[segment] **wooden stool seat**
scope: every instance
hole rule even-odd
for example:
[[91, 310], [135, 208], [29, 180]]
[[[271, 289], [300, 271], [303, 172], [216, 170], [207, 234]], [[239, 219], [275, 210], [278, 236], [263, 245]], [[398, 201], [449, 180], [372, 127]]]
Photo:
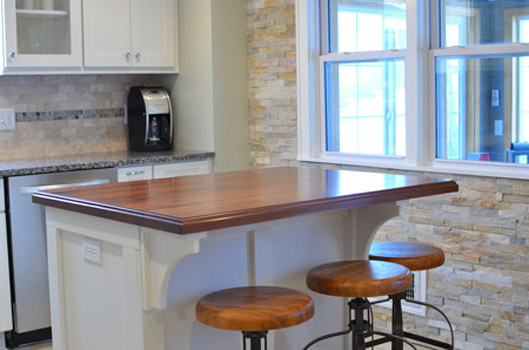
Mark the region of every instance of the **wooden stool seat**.
[[369, 260], [387, 261], [399, 264], [405, 266], [412, 271], [426, 270], [435, 268], [441, 266], [445, 260], [444, 252], [439, 248], [430, 244], [413, 242], [399, 242], [390, 241], [386, 242], [377, 242], [372, 244], [370, 250]]
[[327, 295], [354, 298], [363, 298], [396, 294], [405, 291], [411, 287], [412, 283], [412, 275], [408, 268], [394, 263], [381, 261], [371, 261], [357, 260], [355, 261], [342, 261], [324, 264], [317, 266], [309, 271], [307, 275], [307, 284], [310, 289], [316, 292]]
[[204, 324], [213, 327], [222, 329], [255, 332], [284, 328], [297, 325], [309, 320], [314, 315], [314, 303], [310, 296], [302, 292], [287, 288], [260, 286], [250, 286], [222, 290], [211, 293], [200, 299], [196, 306], [196, 315], [198, 320]]

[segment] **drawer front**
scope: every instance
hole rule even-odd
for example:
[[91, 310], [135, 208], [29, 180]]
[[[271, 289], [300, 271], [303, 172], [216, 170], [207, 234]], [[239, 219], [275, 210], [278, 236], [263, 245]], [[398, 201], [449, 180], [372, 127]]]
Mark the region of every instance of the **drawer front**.
[[10, 286], [9, 275], [8, 255], [7, 248], [6, 219], [4, 213], [0, 213], [0, 332], [4, 332], [12, 329], [11, 308]]
[[208, 159], [204, 161], [180, 162], [175, 163], [163, 164], [154, 165], [153, 169], [155, 179], [173, 177], [192, 175], [208, 174], [211, 173], [211, 163]]
[[118, 168], [118, 182], [138, 181], [141, 180], [149, 180], [153, 178], [152, 169], [152, 165], [146, 166], [140, 166], [134, 167]]

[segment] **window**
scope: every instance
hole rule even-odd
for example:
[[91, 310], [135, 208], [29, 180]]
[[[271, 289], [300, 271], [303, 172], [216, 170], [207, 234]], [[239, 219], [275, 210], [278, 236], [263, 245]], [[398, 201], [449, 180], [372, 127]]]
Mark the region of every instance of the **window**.
[[529, 154], [529, 0], [508, 1], [456, 0], [409, 1], [403, 0], [297, 0], [299, 137], [299, 160], [387, 167], [529, 178], [527, 163]]
[[406, 46], [406, 5], [404, 0], [376, 0], [370, 1], [348, 0], [330, 0], [322, 3], [328, 24], [325, 29], [324, 49], [321, 57], [324, 84], [323, 103], [325, 107], [325, 152], [401, 156], [405, 155], [405, 97], [404, 50]]
[[[440, 0], [439, 5], [440, 17], [439, 34], [439, 44], [432, 52], [434, 57], [435, 71], [436, 159], [445, 159], [496, 162], [514, 162], [514, 158], [507, 157], [513, 148], [523, 147], [529, 140], [524, 135], [524, 113], [525, 105], [523, 97], [525, 86], [529, 81], [524, 76], [527, 62], [526, 50], [523, 46], [511, 44], [529, 41], [529, 26], [525, 27], [524, 16], [518, 16], [524, 10], [519, 5], [529, 5], [529, 1], [509, 2], [498, 1], [486, 4], [478, 0], [467, 0], [464, 7], [456, 6], [459, 2], [451, 0]], [[481, 29], [481, 22], [489, 24]], [[522, 157], [515, 157], [517, 162]]]

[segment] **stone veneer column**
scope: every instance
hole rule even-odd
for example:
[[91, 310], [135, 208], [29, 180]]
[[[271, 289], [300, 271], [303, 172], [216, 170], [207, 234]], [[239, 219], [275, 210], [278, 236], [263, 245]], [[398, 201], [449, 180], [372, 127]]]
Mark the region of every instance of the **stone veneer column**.
[[251, 165], [257, 167], [287, 165], [296, 158], [297, 148], [297, 117], [296, 84], [295, 7], [294, 0], [248, 0], [248, 53], [249, 85], [249, 115], [250, 149]]

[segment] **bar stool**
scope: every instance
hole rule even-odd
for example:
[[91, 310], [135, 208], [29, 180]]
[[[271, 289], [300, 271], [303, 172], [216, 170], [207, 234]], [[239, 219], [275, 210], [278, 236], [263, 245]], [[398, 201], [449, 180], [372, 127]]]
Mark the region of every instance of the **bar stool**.
[[267, 332], [270, 330], [286, 328], [306, 322], [314, 316], [314, 303], [310, 296], [302, 292], [288, 288], [263, 286], [248, 286], [221, 290], [209, 294], [201, 298], [196, 305], [196, 316], [200, 322], [211, 327], [229, 330], [243, 331], [243, 349], [246, 350], [246, 343], [250, 342], [250, 350], [261, 350], [263, 340], [265, 350], [267, 349]]
[[[332, 296], [352, 298], [348, 301], [349, 311], [349, 321], [347, 330], [327, 334], [314, 339], [303, 348], [304, 350], [325, 339], [352, 333], [352, 350], [363, 350], [367, 347], [377, 345], [376, 341], [366, 343], [365, 338], [374, 335], [380, 335], [390, 338], [394, 338], [398, 336], [377, 331], [373, 329], [373, 318], [370, 303], [367, 298], [372, 297], [391, 295], [401, 293], [409, 289], [412, 284], [412, 275], [408, 268], [391, 262], [356, 260], [334, 262], [316, 266], [308, 272], [306, 279], [307, 284], [310, 289], [318, 293]], [[401, 340], [416, 349], [412, 344], [401, 338]]]
[[[454, 336], [452, 326], [447, 316], [436, 306], [411, 299], [406, 298], [406, 291], [402, 292], [393, 294], [388, 294], [392, 302], [392, 334], [398, 337], [391, 339], [392, 343], [392, 350], [403, 350], [403, 342], [398, 338], [408, 338], [446, 349], [454, 349]], [[383, 261], [395, 263], [405, 266], [411, 271], [429, 270], [441, 266], [445, 260], [444, 252], [439, 248], [430, 244], [414, 242], [404, 242], [389, 241], [372, 243], [369, 254], [369, 259], [376, 261]], [[432, 308], [440, 313], [449, 325], [451, 336], [451, 343], [442, 342], [426, 337], [408, 332], [403, 332], [402, 300], [412, 303]]]

